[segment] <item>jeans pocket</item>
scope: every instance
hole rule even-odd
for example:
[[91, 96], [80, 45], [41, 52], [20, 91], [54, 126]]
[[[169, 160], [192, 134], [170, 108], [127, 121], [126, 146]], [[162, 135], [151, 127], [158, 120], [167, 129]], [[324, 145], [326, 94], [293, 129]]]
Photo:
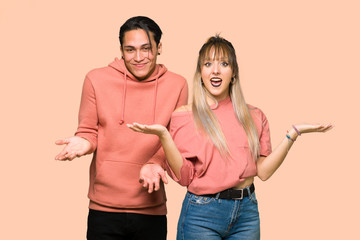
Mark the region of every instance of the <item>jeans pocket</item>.
[[255, 192], [253, 192], [249, 197], [250, 201], [254, 203], [254, 204], [258, 204], [258, 203]]
[[215, 200], [215, 198], [204, 196], [192, 194], [190, 193], [189, 201], [191, 204], [198, 205], [204, 205], [209, 204]]

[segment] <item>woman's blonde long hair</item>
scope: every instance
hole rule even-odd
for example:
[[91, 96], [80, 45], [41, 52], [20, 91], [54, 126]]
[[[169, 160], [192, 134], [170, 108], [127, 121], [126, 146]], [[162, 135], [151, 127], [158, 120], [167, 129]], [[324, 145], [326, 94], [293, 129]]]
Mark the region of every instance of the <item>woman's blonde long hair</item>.
[[200, 50], [194, 79], [193, 92], [193, 101], [192, 106], [193, 116], [197, 127], [209, 137], [222, 155], [229, 156], [230, 154], [226, 140], [216, 117], [207, 102], [207, 97], [209, 97], [216, 101], [207, 90], [202, 82], [201, 71], [205, 61], [215, 58], [216, 59], [227, 58], [230, 67], [234, 76], [231, 81], [229, 91], [230, 96], [236, 116], [239, 122], [243, 127], [247, 135], [250, 152], [255, 160], [260, 156], [260, 148], [259, 139], [256, 126], [251, 116], [243, 95], [240, 84], [239, 75], [239, 70], [236, 58], [235, 50], [231, 43], [225, 39], [217, 35], [216, 36], [210, 37]]

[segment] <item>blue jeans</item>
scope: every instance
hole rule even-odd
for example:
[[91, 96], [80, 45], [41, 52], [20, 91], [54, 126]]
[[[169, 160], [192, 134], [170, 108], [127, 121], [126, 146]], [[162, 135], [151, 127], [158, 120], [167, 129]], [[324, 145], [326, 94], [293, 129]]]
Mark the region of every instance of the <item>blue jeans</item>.
[[256, 240], [260, 239], [260, 224], [257, 200], [255, 193], [241, 200], [236, 200], [218, 199], [214, 197], [206, 197], [197, 195], [187, 192], [183, 203], [178, 225], [177, 236], [177, 240], [217, 240], [221, 239], [232, 240], [237, 239]]

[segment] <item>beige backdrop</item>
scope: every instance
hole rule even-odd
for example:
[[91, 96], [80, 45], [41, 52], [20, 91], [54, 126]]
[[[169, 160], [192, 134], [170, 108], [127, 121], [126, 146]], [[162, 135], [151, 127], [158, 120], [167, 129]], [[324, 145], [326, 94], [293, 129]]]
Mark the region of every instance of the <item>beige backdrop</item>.
[[[0, 4], [0, 68], [1, 90], [0, 94], [1, 114], [1, 183], [0, 214], [1, 224], [0, 239], [85, 239], [87, 210], [88, 169], [91, 157], [87, 156], [70, 162], [56, 162], [53, 157], [62, 149], [53, 143], [56, 139], [73, 135], [77, 125], [77, 116], [82, 84], [85, 74], [93, 68], [106, 65], [119, 55], [118, 31], [121, 24], [130, 17], [137, 15], [146, 15], [157, 21], [163, 31], [163, 53], [159, 58], [169, 69], [186, 77], [190, 85], [195, 66], [197, 51], [209, 36], [219, 33], [234, 44], [238, 55], [243, 89], [248, 102], [262, 109], [270, 121], [272, 141], [274, 148], [283, 139], [291, 124], [304, 122], [325, 123], [332, 122], [336, 128], [325, 134], [304, 135], [299, 138], [285, 162], [272, 178], [266, 182], [256, 181], [261, 219], [262, 239], [359, 239], [359, 161], [357, 152], [359, 145], [359, 74], [360, 55], [359, 16], [360, 4], [356, 1], [318, 1], [314, 0], [296, 1], [247, 1], [243, 0], [231, 1], [152, 1], [148, 0], [126, 1], [91, 1], [3, 0]], [[168, 207], [168, 240], [175, 239], [177, 220], [185, 189], [172, 182], [167, 185]]]

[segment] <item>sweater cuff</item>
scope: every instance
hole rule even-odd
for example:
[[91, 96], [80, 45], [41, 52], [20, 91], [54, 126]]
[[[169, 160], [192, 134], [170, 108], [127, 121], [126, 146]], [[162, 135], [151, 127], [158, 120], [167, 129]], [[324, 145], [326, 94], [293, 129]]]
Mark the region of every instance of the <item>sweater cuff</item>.
[[165, 161], [165, 157], [163, 156], [164, 157], [158, 156], [157, 154], [155, 155], [147, 162], [144, 164], [156, 164], [160, 165], [164, 170], [166, 165]]
[[188, 164], [188, 163], [184, 158], [183, 160], [183, 165], [181, 166], [180, 173], [180, 179], [176, 177], [175, 173], [172, 170], [168, 163], [166, 161], [166, 171], [167, 171], [169, 176], [176, 182], [182, 186], [189, 186], [192, 181], [194, 174], [194, 169], [192, 165], [193, 164]]
[[85, 154], [90, 154], [94, 152], [96, 150], [97, 146], [97, 139], [88, 135], [89, 134], [80, 133], [76, 133], [75, 136], [80, 137], [88, 141], [89, 143], [90, 141], [91, 149]]

